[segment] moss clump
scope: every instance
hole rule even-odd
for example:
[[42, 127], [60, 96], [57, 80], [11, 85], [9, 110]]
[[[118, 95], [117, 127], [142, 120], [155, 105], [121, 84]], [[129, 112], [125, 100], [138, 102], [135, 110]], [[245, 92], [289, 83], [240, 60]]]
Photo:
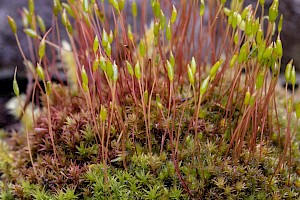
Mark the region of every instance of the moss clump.
[[[33, 51], [32, 57], [38, 60], [36, 67], [24, 56], [24, 60], [36, 81], [28, 88], [32, 90], [32, 99], [39, 99], [31, 104], [40, 106], [39, 116], [35, 115], [33, 129], [25, 123], [23, 132], [13, 134], [5, 139], [11, 148], [1, 146], [7, 153], [0, 165], [2, 174], [1, 181], [2, 198], [39, 199], [241, 199], [299, 198], [299, 158], [295, 138], [300, 109], [294, 109], [294, 96], [286, 94], [286, 101], [283, 109], [286, 119], [278, 117], [276, 94], [275, 90], [281, 66], [282, 48], [280, 37], [282, 19], [274, 33], [278, 4], [277, 0], [271, 6], [265, 34], [263, 27], [266, 17], [256, 18], [256, 11], [250, 6], [243, 8], [243, 1], [233, 0], [230, 8], [226, 8], [223, 1], [180, 2], [170, 7], [156, 0], [151, 1], [154, 23], [139, 36], [137, 29], [137, 11], [135, 3], [131, 4], [134, 18], [133, 29], [126, 21], [124, 10], [129, 6], [122, 1], [111, 1], [107, 4], [93, 1], [72, 1], [61, 4], [59, 0], [54, 1], [54, 21], [58, 27], [57, 20], [59, 15], [69, 40], [70, 45], [58, 40], [62, 30], [58, 29], [53, 30], [53, 40], [49, 41], [51, 30], [46, 33], [40, 18], [35, 14], [34, 2], [29, 0], [29, 11], [24, 9], [24, 31], [36, 47], [36, 56]], [[53, 78], [60, 72], [57, 68], [56, 58], [61, 59], [63, 78], [67, 85], [53, 83]], [[296, 79], [294, 67], [287, 67], [286, 80], [294, 88]], [[22, 105], [15, 74], [13, 85], [17, 100]], [[13, 19], [8, 17], [13, 32], [18, 40]], [[106, 21], [110, 14], [114, 17], [114, 27]], [[105, 6], [111, 6], [111, 13], [104, 10]], [[146, 2], [141, 14], [146, 15]], [[23, 107], [23, 118], [27, 116]], [[264, 2], [259, 0], [257, 7]], [[276, 33], [277, 39], [271, 40]], [[146, 23], [142, 20], [142, 28]]]

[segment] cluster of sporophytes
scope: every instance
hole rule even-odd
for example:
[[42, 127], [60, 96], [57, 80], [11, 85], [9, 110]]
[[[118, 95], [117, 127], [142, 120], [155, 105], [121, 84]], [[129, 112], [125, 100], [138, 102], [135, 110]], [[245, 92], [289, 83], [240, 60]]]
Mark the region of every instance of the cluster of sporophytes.
[[[40, 112], [31, 115], [21, 98], [15, 73], [13, 88], [21, 107], [21, 117], [33, 116], [32, 123], [24, 123], [24, 133], [14, 133], [1, 144], [4, 160], [0, 164], [2, 175], [0, 189], [3, 199], [23, 198], [29, 199], [160, 199], [219, 198], [279, 199], [299, 197], [299, 154], [297, 150], [297, 123], [300, 116], [300, 105], [294, 102], [294, 89], [296, 82], [296, 73], [292, 61], [287, 64], [285, 72], [286, 83], [292, 85], [292, 94], [286, 92], [284, 108], [286, 117], [279, 116], [275, 89], [280, 71], [283, 52], [280, 38], [283, 16], [278, 17], [278, 0], [274, 0], [268, 12], [264, 12], [264, 1], [260, 0], [254, 5], [244, 6], [243, 0], [232, 0], [229, 6], [225, 6], [226, 0], [194, 1], [181, 0], [172, 5], [170, 1], [144, 1], [138, 6], [135, 1], [115, 0], [104, 1], [86, 0], [72, 0], [62, 3], [58, 0], [53, 0], [53, 27], [47, 30], [41, 17], [35, 13], [34, 0], [28, 0], [28, 9], [24, 8], [22, 14], [24, 28], [31, 50], [30, 61], [23, 52], [18, 40], [17, 27], [13, 19], [8, 16], [8, 21], [15, 36], [29, 74], [28, 99]], [[148, 27], [146, 14], [148, 5], [152, 7], [153, 22]], [[132, 10], [133, 24], [126, 22], [128, 10]], [[67, 35], [69, 45], [60, 39], [63, 32]], [[257, 17], [259, 9], [262, 16]], [[59, 19], [64, 27], [60, 28]]]

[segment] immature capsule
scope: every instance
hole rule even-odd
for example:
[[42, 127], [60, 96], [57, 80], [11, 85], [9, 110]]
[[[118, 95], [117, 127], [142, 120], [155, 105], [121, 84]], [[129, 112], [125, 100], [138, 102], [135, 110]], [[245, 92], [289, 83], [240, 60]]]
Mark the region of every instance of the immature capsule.
[[126, 60], [126, 64], [128, 72], [132, 77], [134, 74], [134, 72], [131, 64]]
[[192, 71], [192, 74], [195, 75], [196, 71], [196, 62], [194, 57], [192, 57], [191, 64], [190, 66]]
[[273, 21], [274, 23], [278, 15], [278, 4], [279, 4], [278, 0], [273, 0], [273, 2], [269, 9], [269, 21], [273, 23]]
[[94, 39], [93, 46], [93, 50], [95, 54], [97, 50], [98, 50], [99, 46], [99, 40], [97, 34]]
[[172, 66], [168, 60], [167, 61], [167, 72], [169, 80], [172, 82], [174, 78], [174, 70]]
[[209, 82], [211, 77], [209, 75], [202, 83], [200, 87], [200, 95], [202, 96], [206, 91], [208, 87]]
[[20, 91], [19, 93], [19, 88], [16, 78], [17, 66], [15, 69], [13, 81], [13, 89], [16, 96], [20, 96], [19, 95]]
[[141, 77], [140, 64], [138, 60], [135, 66], [135, 75], [137, 79], [140, 79]]
[[169, 22], [166, 29], [166, 37], [169, 42], [171, 40], [172, 32], [170, 21]]
[[9, 16], [7, 16], [7, 19], [11, 29], [14, 34], [16, 34], [17, 30], [17, 27], [15, 22], [13, 18]]
[[107, 109], [102, 105], [101, 104], [100, 113], [100, 119], [101, 121], [105, 121], [107, 117]]
[[188, 65], [188, 76], [190, 84], [193, 85], [194, 83], [194, 76], [191, 68], [189, 64]]
[[248, 106], [250, 102], [250, 99], [251, 95], [249, 91], [247, 91], [245, 95], [244, 104], [244, 105]]
[[225, 60], [222, 59], [218, 61], [213, 65], [213, 66], [210, 71], [210, 75], [211, 77], [215, 76], [216, 73], [223, 62]]
[[286, 82], [289, 82], [291, 78], [291, 72], [292, 68], [293, 58], [286, 66], [285, 72], [285, 76]]
[[295, 106], [296, 116], [298, 120], [300, 117], [300, 103], [297, 103]]
[[45, 42], [45, 38], [43, 38], [40, 43], [39, 45], [38, 54], [40, 59], [42, 59], [44, 57], [45, 53], [46, 43]]
[[45, 76], [44, 71], [40, 64], [38, 62], [37, 65], [36, 70], [39, 78], [43, 81], [45, 80]]
[[204, 0], [201, 0], [200, 5], [200, 13], [199, 13], [201, 17], [204, 15], [205, 9], [205, 4]]
[[175, 6], [173, 4], [173, 7], [171, 17], [171, 21], [172, 25], [176, 20], [177, 16], [177, 11]]
[[137, 16], [137, 6], [136, 1], [133, 1], [132, 4], [132, 14], [135, 19]]
[[84, 67], [84, 66], [83, 64], [81, 71], [81, 76], [83, 84], [89, 85], [88, 84], [88, 77], [86, 71]]

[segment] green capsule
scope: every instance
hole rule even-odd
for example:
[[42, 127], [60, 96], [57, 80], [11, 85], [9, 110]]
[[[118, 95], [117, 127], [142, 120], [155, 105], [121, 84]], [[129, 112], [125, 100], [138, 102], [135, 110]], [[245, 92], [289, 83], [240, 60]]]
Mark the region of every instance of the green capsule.
[[252, 22], [252, 35], [256, 35], [256, 32], [257, 34], [259, 27], [260, 29], [260, 24], [259, 19], [258, 17], [256, 20]]
[[106, 63], [106, 73], [109, 79], [110, 78], [111, 79], [113, 77], [114, 73], [113, 65], [110, 60], [107, 60]]
[[118, 77], [118, 65], [117, 67], [115, 60], [112, 67], [113, 71], [112, 79], [115, 83], [117, 81]]
[[35, 6], [34, 1], [35, 0], [28, 0], [28, 7], [30, 15], [34, 15]]
[[169, 59], [172, 67], [176, 66], [175, 65], [175, 59], [173, 54], [171, 50], [170, 54], [170, 58]]
[[250, 36], [251, 34], [252, 36], [252, 22], [251, 18], [249, 18], [246, 20], [245, 31], [246, 35]]
[[97, 71], [99, 69], [99, 65], [100, 61], [98, 57], [96, 57], [93, 61], [92, 66], [93, 72]]
[[259, 28], [256, 34], [256, 43], [259, 45], [261, 45], [263, 41], [263, 36], [264, 38], [263, 32], [261, 28]]
[[260, 6], [264, 6], [265, 2], [265, 0], [259, 0], [259, 3], [262, 5]]
[[119, 0], [118, 4], [119, 6], [119, 10], [122, 11], [124, 9], [125, 5], [125, 0]]
[[281, 58], [283, 54], [282, 42], [281, 41], [278, 35], [276, 42], [276, 44], [275, 49], [274, 49], [279, 58]]
[[234, 41], [235, 45], [238, 45], [239, 39], [239, 35], [237, 30], [234, 36]]
[[144, 94], [143, 95], [145, 104], [148, 104], [149, 97], [148, 90], [145, 90]]
[[63, 7], [66, 11], [71, 17], [75, 18], [75, 15], [72, 8], [71, 8], [69, 4], [63, 2], [62, 5]]
[[221, 0], [221, 4], [224, 5], [225, 4], [227, 0]]
[[27, 9], [25, 8], [23, 8], [23, 14], [21, 15], [22, 19], [22, 23], [24, 28], [28, 28], [29, 24], [30, 23], [32, 22], [29, 22], [29, 16], [28, 18], [29, 14], [29, 13]]
[[17, 67], [15, 69], [13, 81], [13, 90], [16, 96], [19, 96], [20, 93], [18, 84], [16, 79]]
[[109, 42], [106, 47], [104, 49], [107, 56], [110, 57], [111, 55], [111, 46]]
[[52, 92], [51, 82], [49, 81], [47, 81], [46, 86], [46, 93], [49, 97]]
[[250, 98], [250, 103], [249, 101], [250, 106], [253, 106], [255, 102], [256, 97], [255, 94], [252, 94]]
[[45, 39], [46, 38], [43, 38], [40, 43], [39, 45], [38, 54], [40, 59], [42, 59], [44, 57], [45, 53], [46, 46]]
[[241, 12], [241, 17], [243, 20], [246, 19], [247, 15], [248, 17], [248, 13], [252, 10], [252, 4], [249, 5], [243, 9], [242, 14]]
[[156, 106], [160, 109], [162, 109], [163, 105], [162, 106], [161, 100], [159, 94], [156, 94]]
[[263, 54], [263, 59], [269, 59], [271, 56], [273, 52], [273, 48], [274, 44], [273, 41], [265, 50]]
[[17, 27], [14, 19], [11, 17], [7, 15], [7, 19], [11, 29], [14, 34], [18, 33], [17, 32]]
[[260, 63], [262, 61], [266, 46], [266, 42], [264, 41], [258, 48], [257, 58]]
[[194, 76], [191, 68], [189, 64], [188, 65], [188, 75], [189, 81], [191, 85], [194, 85]]
[[210, 83], [210, 78], [212, 77], [208, 76], [202, 83], [200, 87], [200, 96], [203, 96], [206, 91], [208, 87], [209, 81]]
[[88, 85], [88, 78], [84, 65], [83, 65], [81, 70], [81, 74], [82, 82], [87, 85]]
[[293, 58], [286, 66], [285, 72], [285, 76], [286, 82], [289, 82], [291, 78], [291, 72], [292, 68]]
[[212, 77], [213, 77], [217, 74], [216, 73], [223, 62], [225, 60], [222, 59], [218, 61], [213, 65], [213, 66], [210, 71], [210, 74], [208, 74]]
[[107, 68], [106, 64], [106, 60], [101, 54], [100, 59], [100, 66], [103, 71], [106, 72]]
[[119, 12], [120, 11], [118, 1], [116, 0], [108, 0], [109, 3], [113, 6], [115, 10]]
[[237, 20], [237, 26], [240, 26], [243, 20], [242, 19], [240, 14], [238, 12], [236, 16]]
[[110, 32], [108, 36], [108, 40], [111, 45], [114, 39], [114, 36], [112, 30], [110, 30]]
[[273, 2], [269, 9], [269, 20], [271, 23], [275, 22], [276, 19], [278, 15], [278, 4], [279, 4], [278, 0], [273, 0]]
[[231, 25], [232, 26], [233, 17], [233, 13], [231, 10], [228, 17], [228, 25]]
[[44, 71], [40, 64], [38, 62], [37, 64], [36, 71], [38, 75], [38, 76], [43, 82], [45, 80], [45, 76]]
[[278, 32], [279, 34], [282, 30], [283, 19], [283, 15], [281, 13], [280, 19], [278, 25]]
[[296, 104], [295, 106], [296, 116], [298, 120], [300, 117], [300, 102]]
[[240, 24], [239, 23], [239, 28], [241, 31], [245, 31], [245, 20], [242, 20]]
[[60, 13], [62, 9], [62, 4], [61, 6], [60, 0], [53, 0], [53, 12], [54, 16], [58, 17], [57, 16], [59, 12]]
[[296, 77], [295, 66], [293, 66], [291, 71], [290, 80], [293, 87], [295, 87], [296, 81]]
[[160, 25], [159, 21], [155, 22], [154, 25], [153, 32], [155, 37], [157, 37], [159, 35]]
[[143, 40], [141, 40], [139, 46], [139, 52], [142, 58], [143, 57], [144, 57], [146, 53], [146, 48], [145, 44]]
[[249, 91], [247, 91], [245, 95], [244, 101], [244, 105], [248, 106], [250, 102], [250, 99], [251, 95]]
[[230, 61], [230, 68], [233, 68], [236, 62], [238, 55], [237, 53], [233, 55]]
[[205, 4], [204, 0], [201, 0], [200, 5], [200, 12], [199, 13], [201, 17], [204, 15], [205, 11]]
[[229, 9], [225, 7], [224, 6], [223, 11], [226, 16], [229, 16], [231, 11], [229, 10], [231, 9]]
[[159, 1], [155, 1], [154, 8], [153, 12], [154, 10], [154, 15], [156, 18], [160, 18], [161, 12], [160, 2]]
[[82, 7], [84, 11], [84, 12], [88, 13], [90, 11], [89, 0], [82, 0]]
[[237, 26], [237, 17], [238, 13], [237, 12], [233, 12], [232, 17], [232, 27], [234, 30]]
[[172, 82], [174, 78], [174, 70], [172, 66], [168, 60], [167, 61], [167, 67], [166, 65], [167, 69], [167, 72], [169, 80]]
[[35, 30], [28, 28], [26, 28], [23, 30], [25, 34], [33, 38], [38, 38], [38, 33], [37, 35], [36, 31], [33, 31]]
[[85, 91], [83, 92], [88, 92], [89, 91], [88, 84], [87, 86], [84, 82], [82, 85], [83, 90]]
[[41, 17], [42, 16], [37, 15], [37, 21], [39, 25], [39, 27], [42, 33], [45, 34], [46, 32], [46, 27], [44, 21]]
[[106, 119], [107, 117], [107, 109], [102, 105], [101, 104], [100, 113], [100, 119], [103, 123]]
[[169, 42], [171, 40], [172, 32], [170, 21], [169, 22], [166, 29], [166, 37]]
[[133, 17], [136, 18], [137, 16], [137, 5], [135, 0], [134, 2], [133, 0], [131, 9]]
[[171, 17], [171, 21], [172, 25], [176, 20], [177, 16], [177, 11], [175, 6], [173, 5]]
[[62, 16], [61, 15], [62, 24], [65, 25], [63, 26], [67, 28], [70, 23], [66, 12], [66, 9], [63, 9]]
[[134, 68], [135, 72], [135, 75], [137, 79], [140, 79], [141, 77], [140, 64], [138, 60], [135, 66], [135, 70]]
[[93, 45], [93, 49], [94, 53], [96, 53], [99, 47], [99, 40], [97, 34], [94, 39]]
[[102, 34], [102, 45], [104, 48], [108, 46], [109, 40], [107, 32], [106, 33], [105, 29], [103, 29]]
[[131, 64], [126, 60], [126, 64], [128, 72], [132, 77], [134, 74], [134, 72]]
[[73, 31], [73, 30], [72, 26], [69, 22], [67, 28], [68, 33], [72, 35]]
[[239, 53], [238, 58], [238, 63], [241, 64], [243, 62], [247, 61], [248, 49], [249, 47], [248, 42], [245, 42], [242, 46]]
[[258, 73], [256, 79], [256, 89], [258, 90], [262, 88], [264, 81], [265, 74], [264, 71], [262, 71]]
[[288, 108], [287, 109], [288, 113], [291, 113], [293, 110], [292, 100], [291, 97], [288, 101]]
[[194, 57], [192, 57], [191, 64], [191, 68], [193, 76], [195, 75], [196, 71], [196, 62]]
[[162, 10], [161, 9], [160, 19], [159, 23], [160, 21], [160, 26], [162, 30], [166, 27], [166, 18]]
[[132, 26], [128, 25], [127, 34], [130, 41], [133, 42], [133, 36], [132, 32], [131, 27]]

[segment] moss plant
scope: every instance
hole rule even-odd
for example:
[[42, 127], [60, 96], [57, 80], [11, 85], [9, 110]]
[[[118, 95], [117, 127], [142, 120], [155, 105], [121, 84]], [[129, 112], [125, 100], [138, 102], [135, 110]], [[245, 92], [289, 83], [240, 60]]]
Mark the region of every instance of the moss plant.
[[[28, 69], [35, 62], [37, 67], [31, 67], [31, 78], [35, 80], [29, 87], [32, 104], [41, 107], [40, 115], [33, 117], [33, 128], [26, 128], [26, 132], [13, 134], [0, 143], [2, 158], [0, 163], [2, 199], [176, 199], [288, 199], [299, 198], [300, 177], [297, 126], [300, 115], [300, 106], [294, 101], [295, 71], [291, 61], [286, 68], [286, 82], [293, 85], [293, 94], [285, 94], [286, 103], [278, 103], [276, 88], [280, 71], [283, 51], [280, 36], [283, 18], [278, 19], [278, 0], [274, 0], [268, 12], [263, 11], [264, 1], [257, 1], [255, 6], [244, 5], [244, 0], [232, 0], [229, 8], [225, 6], [226, 0], [198, 1], [176, 1], [175, 6], [169, 2], [154, 0], [141, 2], [139, 10], [135, 1], [113, 0], [106, 1], [84, 0], [62, 2], [53, 0], [53, 27], [47, 30], [34, 8], [34, 0], [28, 0], [28, 8], [23, 9], [24, 30], [33, 49], [29, 60], [25, 55], [18, 41], [17, 28], [13, 19], [8, 16], [8, 20]], [[150, 26], [146, 22], [146, 11], [152, 9], [152, 21]], [[127, 21], [128, 10], [132, 10], [133, 24]], [[14, 78], [14, 92], [19, 95], [17, 82]], [[60, 40], [63, 33], [67, 34], [68, 42]], [[262, 17], [257, 15], [258, 8], [262, 8]], [[59, 79], [59, 83], [52, 82], [54, 77]], [[58, 27], [60, 19], [64, 28]]]

